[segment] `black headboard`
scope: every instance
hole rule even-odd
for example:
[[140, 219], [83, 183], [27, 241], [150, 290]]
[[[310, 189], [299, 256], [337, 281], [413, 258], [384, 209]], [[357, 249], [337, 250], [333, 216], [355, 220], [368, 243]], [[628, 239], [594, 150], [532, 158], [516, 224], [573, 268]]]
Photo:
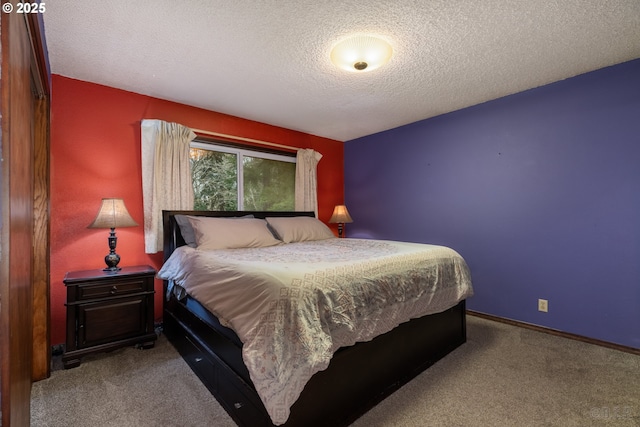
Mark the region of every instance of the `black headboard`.
[[269, 212], [265, 211], [198, 211], [176, 210], [163, 210], [163, 233], [164, 231], [163, 241], [164, 261], [170, 256], [176, 248], [185, 245], [185, 243], [177, 223], [174, 217], [176, 215], [204, 216], [213, 217], [239, 217], [247, 215], [252, 215], [256, 218], [277, 217], [285, 217], [306, 216], [315, 217], [314, 212], [298, 211]]

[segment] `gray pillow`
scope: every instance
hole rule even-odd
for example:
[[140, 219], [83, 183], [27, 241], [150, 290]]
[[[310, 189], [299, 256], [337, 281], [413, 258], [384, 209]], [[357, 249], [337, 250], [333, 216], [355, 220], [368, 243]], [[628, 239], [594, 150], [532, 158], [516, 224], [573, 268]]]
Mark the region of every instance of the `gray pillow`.
[[191, 247], [196, 247], [196, 241], [194, 231], [186, 215], [175, 215], [174, 217], [180, 229], [183, 238], [186, 244]]

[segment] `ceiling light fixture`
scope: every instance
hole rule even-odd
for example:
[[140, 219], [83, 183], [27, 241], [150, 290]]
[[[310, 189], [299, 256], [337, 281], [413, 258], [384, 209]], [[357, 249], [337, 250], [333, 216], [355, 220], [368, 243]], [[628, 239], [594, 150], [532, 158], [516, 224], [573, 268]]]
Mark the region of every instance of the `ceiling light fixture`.
[[388, 42], [376, 36], [364, 35], [359, 35], [344, 40], [335, 45], [331, 52], [331, 60], [337, 66], [347, 71], [356, 72], [371, 71], [385, 64], [390, 58], [392, 54], [392, 48]]

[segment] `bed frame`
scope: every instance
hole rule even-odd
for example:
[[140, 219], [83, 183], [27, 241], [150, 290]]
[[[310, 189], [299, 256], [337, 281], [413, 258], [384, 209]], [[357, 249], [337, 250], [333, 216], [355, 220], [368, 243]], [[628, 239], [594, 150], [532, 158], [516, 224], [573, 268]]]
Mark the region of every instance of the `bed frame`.
[[[312, 377], [291, 409], [290, 417], [284, 426], [347, 426], [386, 397], [466, 341], [465, 300], [446, 311], [411, 320], [370, 341], [339, 349], [326, 370], [317, 373]], [[165, 334], [191, 368], [239, 426], [256, 427], [273, 425], [251, 382], [241, 354], [241, 342], [233, 331], [221, 325], [214, 316], [193, 299], [179, 301], [172, 295], [164, 304], [163, 327]], [[176, 248], [185, 244], [174, 218], [175, 214], [222, 217], [242, 216], [252, 214], [257, 218], [268, 216], [314, 216], [314, 212], [249, 212], [163, 211], [164, 233], [164, 255], [165, 261]]]

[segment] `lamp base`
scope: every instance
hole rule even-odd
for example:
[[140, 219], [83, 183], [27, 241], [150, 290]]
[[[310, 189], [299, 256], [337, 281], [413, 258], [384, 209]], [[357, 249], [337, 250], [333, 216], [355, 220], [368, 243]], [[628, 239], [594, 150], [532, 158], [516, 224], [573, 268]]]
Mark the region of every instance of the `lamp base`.
[[115, 272], [121, 270], [121, 268], [117, 266], [120, 261], [120, 256], [114, 252], [112, 252], [105, 256], [105, 262], [107, 266], [107, 267], [103, 269], [103, 271], [110, 272]]

